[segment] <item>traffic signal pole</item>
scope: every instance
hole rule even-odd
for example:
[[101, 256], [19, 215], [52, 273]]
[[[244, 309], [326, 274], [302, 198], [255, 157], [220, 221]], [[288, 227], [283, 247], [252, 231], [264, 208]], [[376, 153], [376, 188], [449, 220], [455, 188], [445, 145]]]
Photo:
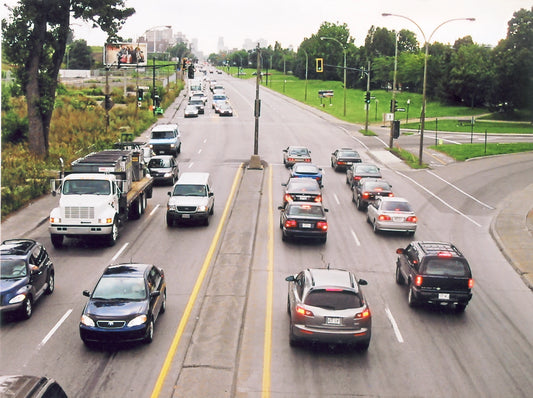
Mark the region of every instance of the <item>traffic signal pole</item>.
[[397, 66], [397, 62], [398, 40], [398, 34], [396, 34], [395, 49], [394, 68], [393, 81], [392, 104], [392, 108], [391, 112], [393, 113], [393, 122], [391, 123], [389, 143], [389, 148], [393, 148], [394, 131], [394, 126], [396, 106], [396, 102], [395, 98], [396, 92], [396, 86]]

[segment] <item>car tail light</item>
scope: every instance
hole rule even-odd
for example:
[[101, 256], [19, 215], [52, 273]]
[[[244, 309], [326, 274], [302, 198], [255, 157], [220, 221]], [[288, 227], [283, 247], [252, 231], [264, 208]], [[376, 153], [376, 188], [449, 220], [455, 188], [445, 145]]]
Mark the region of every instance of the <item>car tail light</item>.
[[391, 219], [391, 217], [387, 215], [383, 215], [383, 214], [378, 217], [379, 222], [380, 221], [390, 221]]
[[371, 314], [369, 309], [367, 308], [361, 312], [356, 314], [355, 317], [357, 319], [365, 319], [369, 317], [370, 317]]
[[293, 162], [296, 160], [293, 158], [289, 157], [288, 160], [288, 162]]
[[388, 197], [394, 197], [394, 195], [391, 191], [389, 194], [388, 192]]
[[315, 202], [322, 202], [322, 197], [321, 195], [317, 195], [314, 199]]
[[474, 280], [471, 278], [469, 278], [468, 285], [469, 289], [472, 289], [474, 285]]
[[452, 257], [452, 253], [448, 252], [439, 252], [438, 255], [438, 257]]
[[328, 226], [327, 222], [323, 221], [319, 221], [318, 223], [317, 221], [316, 227], [321, 230], [326, 231], [327, 231], [328, 227]]
[[299, 305], [297, 305], [296, 308], [296, 312], [301, 315], [308, 316], [314, 316], [313, 312], [309, 310], [308, 310], [303, 307]]
[[361, 179], [361, 176], [355, 176], [353, 177], [354, 181], [357, 181]]
[[370, 196], [369, 192], [363, 192], [362, 194], [362, 198], [364, 199], [368, 199]]
[[344, 161], [338, 160], [337, 163], [337, 165], [346, 165], [346, 162]]
[[297, 224], [296, 220], [286, 220], [285, 223], [285, 228], [294, 228], [298, 225]]
[[410, 216], [406, 218], [407, 223], [408, 222], [411, 222], [416, 223], [417, 221], [417, 217], [415, 216]]
[[285, 194], [284, 197], [284, 201], [287, 202], [292, 202], [293, 200], [292, 196], [289, 194]]
[[421, 286], [423, 282], [423, 277], [421, 276], [416, 276], [415, 280], [414, 282], [415, 286]]
[[303, 161], [310, 163], [311, 161], [312, 160], [308, 158]]

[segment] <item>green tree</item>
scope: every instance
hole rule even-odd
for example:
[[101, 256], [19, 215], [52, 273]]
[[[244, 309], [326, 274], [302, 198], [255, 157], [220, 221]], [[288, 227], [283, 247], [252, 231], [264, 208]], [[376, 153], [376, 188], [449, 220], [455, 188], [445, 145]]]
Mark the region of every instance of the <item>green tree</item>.
[[86, 40], [76, 40], [71, 43], [67, 48], [67, 52], [65, 61], [67, 69], [91, 69], [92, 65], [92, 53], [91, 49], [87, 44]]
[[173, 46], [168, 49], [168, 51], [171, 57], [175, 57], [179, 59], [181, 61], [183, 58], [191, 56], [191, 52], [186, 42], [181, 41], [179, 42], [178, 42]]
[[10, 20], [2, 19], [2, 43], [4, 55], [8, 61], [15, 65], [16, 78], [20, 83], [26, 98], [28, 113], [28, 135], [29, 149], [34, 155], [43, 158], [48, 156], [50, 123], [54, 107], [54, 102], [58, 75], [65, 53], [70, 30], [70, 17], [90, 22], [107, 33], [109, 42], [119, 41], [117, 33], [127, 18], [136, 11], [132, 8], [125, 8], [125, 0], [21, 0], [16, 7], [8, 8]]

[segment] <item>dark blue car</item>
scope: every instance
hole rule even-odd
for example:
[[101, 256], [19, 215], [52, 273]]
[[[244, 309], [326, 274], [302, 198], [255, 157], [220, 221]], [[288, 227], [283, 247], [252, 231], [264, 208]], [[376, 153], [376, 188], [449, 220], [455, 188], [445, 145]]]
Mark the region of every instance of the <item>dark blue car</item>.
[[322, 169], [314, 164], [308, 163], [296, 163], [292, 168], [290, 174], [290, 178], [298, 178], [303, 177], [316, 179], [320, 187], [323, 187], [322, 180]]
[[13, 239], [4, 241], [0, 246], [1, 277], [0, 290], [1, 301], [0, 314], [15, 314], [27, 319], [31, 317], [34, 303], [44, 294], [51, 294], [54, 290], [54, 267], [44, 246], [36, 241], [29, 239]]
[[154, 265], [148, 264], [124, 263], [107, 267], [92, 292], [84, 291], [84, 295], [90, 297], [82, 313], [79, 328], [81, 338], [86, 345], [96, 343], [141, 341], [148, 343], [152, 342], [155, 322], [160, 314], [165, 312], [166, 306], [166, 284], [163, 270]]

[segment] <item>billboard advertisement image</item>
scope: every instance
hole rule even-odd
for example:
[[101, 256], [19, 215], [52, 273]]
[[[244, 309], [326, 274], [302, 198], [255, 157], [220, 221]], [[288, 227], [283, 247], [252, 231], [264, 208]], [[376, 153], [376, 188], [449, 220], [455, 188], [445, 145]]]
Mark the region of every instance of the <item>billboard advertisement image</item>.
[[109, 65], [115, 64], [121, 66], [146, 66], [147, 62], [146, 58], [147, 52], [147, 43], [121, 43], [109, 44], [109, 43], [105, 45], [104, 52], [104, 64]]

